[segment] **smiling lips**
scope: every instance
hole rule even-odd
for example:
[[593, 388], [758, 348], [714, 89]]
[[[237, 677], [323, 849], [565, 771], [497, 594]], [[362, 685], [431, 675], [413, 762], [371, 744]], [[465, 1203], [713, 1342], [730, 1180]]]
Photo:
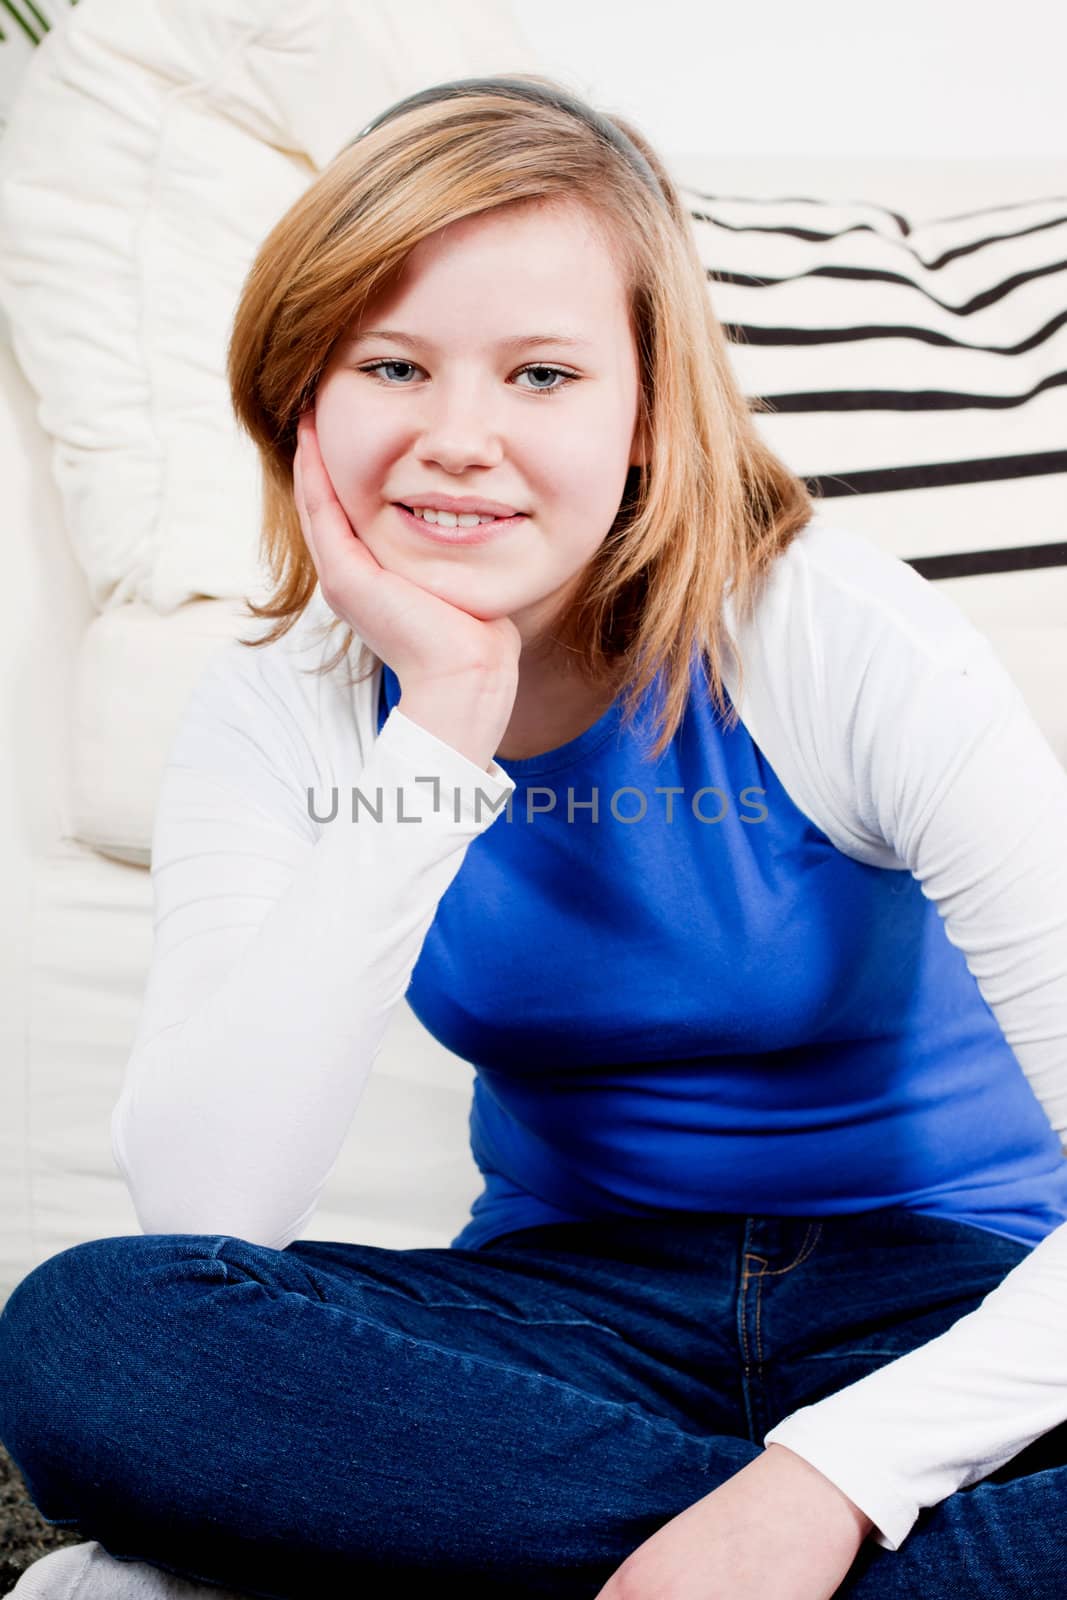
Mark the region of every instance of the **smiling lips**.
[[431, 512], [421, 515], [413, 511], [401, 502], [396, 502], [396, 506], [410, 526], [426, 538], [438, 544], [473, 545], [493, 540], [516, 528], [520, 521], [526, 520], [526, 514], [518, 513], [508, 517], [481, 517], [476, 513], [460, 514], [444, 512], [439, 514]]
[[425, 508], [416, 511], [404, 506], [422, 522], [437, 526], [470, 528], [483, 525], [487, 526], [497, 522], [517, 520], [518, 514], [508, 517], [503, 517], [481, 513], [455, 513], [450, 511]]
[[433, 494], [428, 493], [414, 496], [397, 502], [406, 508], [415, 510], [426, 509], [446, 512], [458, 515], [465, 514], [487, 515], [504, 518], [525, 514], [510, 505], [483, 498], [471, 496], [455, 497], [443, 493]]

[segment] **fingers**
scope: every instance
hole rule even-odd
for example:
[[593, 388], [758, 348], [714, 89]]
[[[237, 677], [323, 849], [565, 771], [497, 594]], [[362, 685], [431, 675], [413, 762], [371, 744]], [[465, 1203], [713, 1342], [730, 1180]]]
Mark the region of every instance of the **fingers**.
[[293, 463], [293, 485], [294, 501], [303, 534], [313, 556], [317, 554], [314, 545], [314, 535], [307, 508], [303, 477], [302, 420], [298, 421], [297, 440]]
[[303, 482], [301, 451], [298, 437], [298, 445], [294, 456], [293, 471], [293, 495], [302, 534], [325, 596], [325, 591], [322, 581], [323, 575], [321, 554], [318, 548], [314, 526], [307, 508]]
[[309, 410], [299, 415], [297, 427], [297, 446], [294, 462], [294, 470], [299, 470], [304, 503], [310, 517], [316, 515], [326, 500], [333, 497], [331, 484], [329, 496], [324, 493], [325, 468], [319, 451], [313, 411]]
[[318, 444], [313, 411], [309, 410], [299, 416], [297, 427], [297, 445], [293, 463], [294, 498], [303, 533], [319, 577], [322, 593], [328, 604], [343, 600], [344, 590], [350, 589], [360, 574], [375, 569], [378, 564], [356, 533], [337, 497], [325, 467]]
[[319, 450], [312, 412], [307, 411], [298, 419], [296, 452], [294, 458], [294, 483], [298, 482], [304, 512], [312, 526], [313, 532], [317, 532], [316, 524], [322, 512], [338, 505]]

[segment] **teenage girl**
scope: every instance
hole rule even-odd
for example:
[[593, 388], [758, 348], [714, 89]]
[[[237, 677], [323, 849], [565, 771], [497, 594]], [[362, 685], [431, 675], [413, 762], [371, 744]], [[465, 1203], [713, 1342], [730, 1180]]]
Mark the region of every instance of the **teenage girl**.
[[[1067, 1550], [1067, 778], [986, 641], [941, 592], [863, 537], [826, 525], [806, 488], [767, 448], [735, 379], [682, 202], [649, 142], [548, 79], [531, 76], [444, 83], [393, 106], [348, 146], [271, 231], [245, 280], [228, 353], [233, 408], [262, 458], [268, 630], [224, 648], [197, 686], [171, 749], [153, 835], [155, 943], [142, 1016], [113, 1123], [114, 1149], [144, 1233], [87, 1242], [43, 1262], [18, 1286], [0, 1319], [0, 1433], [46, 1519], [83, 1529], [105, 1561], [273, 1597], [322, 1596], [395, 1576], [472, 1599], [763, 1600], [1060, 1594]], [[389, 1020], [404, 996], [433, 1036], [476, 1069], [469, 1134], [484, 1186], [448, 1248], [396, 1248], [302, 1238], [358, 1109]]]

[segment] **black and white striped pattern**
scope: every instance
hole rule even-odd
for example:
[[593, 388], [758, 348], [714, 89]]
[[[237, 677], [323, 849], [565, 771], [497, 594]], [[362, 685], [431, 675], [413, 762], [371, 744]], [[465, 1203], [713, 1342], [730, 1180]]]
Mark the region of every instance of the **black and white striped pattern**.
[[[931, 579], [1020, 577], [995, 592], [1022, 620], [1040, 600], [1046, 616], [1067, 619], [1067, 195], [1028, 199], [912, 224], [899, 212], [866, 201], [720, 196], [682, 185], [714, 307], [726, 330], [742, 389], [772, 407], [758, 414], [760, 431], [787, 465], [808, 482], [826, 518], [870, 536]], [[1048, 612], [1050, 583], [1057, 597], [1056, 612]]]

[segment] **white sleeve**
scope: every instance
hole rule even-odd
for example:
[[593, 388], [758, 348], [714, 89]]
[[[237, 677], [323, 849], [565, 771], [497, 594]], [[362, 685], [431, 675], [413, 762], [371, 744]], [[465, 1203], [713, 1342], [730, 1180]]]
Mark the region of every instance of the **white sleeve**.
[[[1061, 1141], [1067, 1125], [1067, 776], [984, 637], [974, 629], [944, 652], [926, 652], [914, 641], [880, 639], [859, 668], [848, 728], [848, 768], [839, 768], [853, 790], [841, 803], [859, 810], [865, 826], [887, 840], [933, 900]], [[923, 1509], [986, 1477], [1067, 1418], [1067, 1223], [1050, 1232], [973, 1310], [940, 1336], [839, 1391], [784, 1418], [763, 1440], [792, 1448], [829, 1478], [872, 1519], [878, 1544], [895, 1551]]]
[[[247, 647], [234, 644], [197, 684], [171, 748], [155, 813], [151, 862], [154, 903], [153, 951], [139, 1025], [111, 1123], [113, 1152], [144, 1231], [226, 1234], [282, 1249], [306, 1226], [346, 1137], [391, 1014], [406, 989], [440, 899], [458, 872], [470, 841], [490, 827], [516, 785], [494, 760], [487, 772], [393, 708], [379, 736], [365, 733], [366, 761], [349, 712], [351, 765], [325, 759], [315, 728], [316, 692], [290, 688], [296, 668], [247, 662]], [[332, 785], [337, 785], [337, 817], [319, 824], [329, 813]], [[352, 787], [364, 797], [352, 822]]]

